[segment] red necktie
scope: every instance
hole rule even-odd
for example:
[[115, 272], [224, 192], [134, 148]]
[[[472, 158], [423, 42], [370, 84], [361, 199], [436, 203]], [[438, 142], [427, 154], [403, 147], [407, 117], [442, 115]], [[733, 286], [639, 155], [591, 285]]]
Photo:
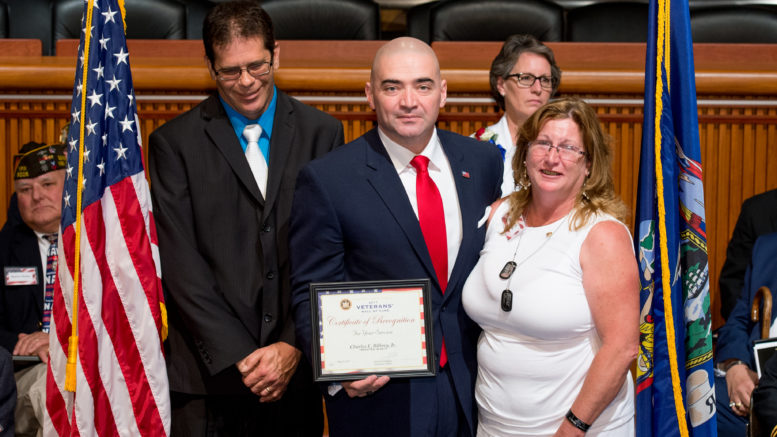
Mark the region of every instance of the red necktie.
[[[439, 190], [429, 175], [428, 170], [429, 158], [419, 155], [411, 159], [411, 165], [417, 170], [416, 193], [419, 221], [426, 245], [431, 257], [435, 272], [443, 294], [446, 290], [448, 277], [448, 255], [446, 230], [443, 205]], [[443, 340], [439, 366], [444, 367], [447, 362], [447, 356], [444, 339]]]

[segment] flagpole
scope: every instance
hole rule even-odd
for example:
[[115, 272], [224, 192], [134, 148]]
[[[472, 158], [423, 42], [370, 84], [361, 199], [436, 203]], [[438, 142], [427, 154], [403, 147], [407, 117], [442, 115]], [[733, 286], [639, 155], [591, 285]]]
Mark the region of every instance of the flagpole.
[[[80, 250], [83, 188], [83, 162], [84, 158], [82, 150], [85, 139], [85, 133], [84, 129], [86, 118], [86, 111], [82, 108], [86, 108], [86, 91], [81, 93], [81, 109], [79, 127], [79, 143], [77, 151], [79, 159], [76, 195], [75, 228], [74, 277], [72, 312], [72, 326], [71, 335], [68, 340], [68, 353], [66, 369], [65, 390], [75, 393], [76, 387], [76, 377], [78, 346], [78, 293], [80, 282]], [[85, 22], [85, 34], [83, 58], [82, 62], [83, 74], [82, 90], [87, 90], [86, 84], [88, 73], [88, 63], [91, 38], [92, 16], [94, 4], [94, 0], [88, 0], [87, 10]]]

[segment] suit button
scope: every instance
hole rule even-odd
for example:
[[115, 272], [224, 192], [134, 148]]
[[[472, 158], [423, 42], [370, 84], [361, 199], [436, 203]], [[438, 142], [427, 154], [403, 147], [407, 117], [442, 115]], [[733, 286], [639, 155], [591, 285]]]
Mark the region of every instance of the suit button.
[[262, 228], [262, 232], [267, 233], [271, 232], [272, 228], [270, 225], [266, 225]]
[[447, 305], [443, 305], [445, 306], [442, 306], [441, 311], [444, 312], [447, 310]]
[[271, 271], [267, 273], [266, 278], [271, 280], [272, 279], [275, 277], [275, 273], [272, 271]]
[[267, 324], [268, 323], [272, 322], [273, 318], [273, 316], [271, 314], [267, 313], [264, 316], [264, 320]]

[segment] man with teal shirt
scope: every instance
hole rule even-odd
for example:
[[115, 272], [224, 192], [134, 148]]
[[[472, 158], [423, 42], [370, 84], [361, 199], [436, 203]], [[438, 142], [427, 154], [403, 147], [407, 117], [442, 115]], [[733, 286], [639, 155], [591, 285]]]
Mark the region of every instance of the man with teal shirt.
[[171, 391], [173, 435], [248, 435], [321, 436], [323, 428], [321, 397], [312, 381], [309, 366], [298, 366], [301, 354], [295, 343], [293, 320], [289, 312], [290, 295], [288, 225], [297, 173], [307, 162], [344, 143], [341, 122], [294, 99], [274, 87], [274, 75], [279, 65], [280, 49], [274, 38], [270, 18], [256, 1], [221, 2], [206, 16], [203, 31], [207, 67], [219, 93], [159, 128], [150, 137], [150, 174], [164, 285], [169, 312], [170, 332], [166, 350]]

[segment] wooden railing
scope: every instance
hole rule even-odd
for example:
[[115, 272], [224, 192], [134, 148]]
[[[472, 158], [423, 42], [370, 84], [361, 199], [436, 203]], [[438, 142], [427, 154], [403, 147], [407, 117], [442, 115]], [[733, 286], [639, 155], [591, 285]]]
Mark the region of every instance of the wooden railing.
[[[713, 299], [714, 326], [720, 325], [717, 278], [725, 256], [725, 249], [744, 198], [777, 187], [777, 68], [777, 45], [721, 45], [699, 44], [694, 46], [700, 134], [704, 173], [710, 280]], [[634, 211], [641, 139], [645, 49], [643, 44], [604, 44], [550, 43], [563, 72], [560, 95], [581, 96], [594, 106], [605, 129], [615, 140], [614, 174], [618, 193]], [[10, 169], [13, 154], [27, 141], [54, 142], [69, 118], [76, 56], [0, 56], [0, 208], [0, 216], [5, 216], [7, 201], [13, 190]], [[375, 118], [364, 97], [364, 84], [368, 80], [372, 55], [383, 42], [282, 41], [276, 84], [284, 90], [342, 120], [348, 141], [372, 128]], [[131, 64], [144, 145], [151, 131], [196, 104], [214, 89], [198, 41], [175, 41], [176, 48], [159, 49], [160, 42], [130, 41]], [[443, 74], [448, 83], [448, 102], [439, 119], [439, 127], [467, 135], [500, 117], [489, 94], [488, 69], [500, 43], [435, 43]], [[76, 53], [75, 42], [62, 42], [57, 51]]]

